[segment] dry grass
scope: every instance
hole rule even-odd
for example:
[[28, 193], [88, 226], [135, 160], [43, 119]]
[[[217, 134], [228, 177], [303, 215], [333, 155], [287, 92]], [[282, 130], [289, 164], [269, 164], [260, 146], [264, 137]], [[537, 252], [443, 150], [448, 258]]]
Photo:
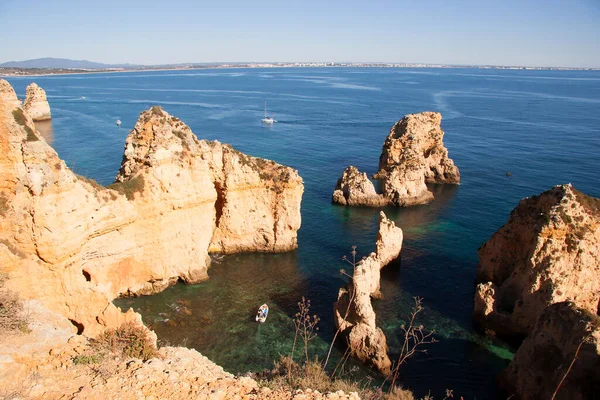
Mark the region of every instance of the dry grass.
[[39, 139], [35, 133], [27, 124], [26, 118], [22, 109], [18, 108], [12, 111], [12, 113], [15, 120], [18, 124], [24, 128], [27, 134], [27, 141], [38, 141]]
[[7, 278], [6, 275], [0, 275], [0, 333], [13, 332], [29, 332], [29, 318], [17, 293], [9, 290], [4, 287]]
[[389, 393], [385, 393], [378, 387], [370, 387], [371, 380], [362, 385], [360, 383], [350, 379], [334, 378], [330, 378], [329, 374], [324, 370], [321, 363], [317, 360], [301, 363], [293, 361], [290, 356], [281, 356], [279, 361], [275, 362], [273, 370], [268, 371], [264, 371], [255, 377], [261, 385], [276, 391], [292, 391], [300, 389], [305, 390], [309, 389], [318, 391], [322, 393], [335, 392], [340, 390], [346, 393], [356, 392], [362, 399], [373, 400], [414, 400], [412, 392], [398, 387]]
[[[126, 323], [115, 329], [109, 329], [91, 341], [91, 348], [97, 351], [100, 358], [107, 353], [112, 353], [127, 358], [138, 358], [143, 360], [147, 360], [155, 357], [159, 354], [148, 332], [144, 327], [130, 323]], [[91, 354], [89, 359], [81, 359], [82, 363], [86, 361], [94, 361], [95, 354]]]
[[142, 192], [144, 188], [145, 184], [143, 176], [139, 175], [133, 178], [128, 180], [124, 182], [117, 182], [112, 184], [107, 187], [116, 191], [121, 194], [124, 194], [128, 200], [133, 200], [135, 196], [135, 193]]

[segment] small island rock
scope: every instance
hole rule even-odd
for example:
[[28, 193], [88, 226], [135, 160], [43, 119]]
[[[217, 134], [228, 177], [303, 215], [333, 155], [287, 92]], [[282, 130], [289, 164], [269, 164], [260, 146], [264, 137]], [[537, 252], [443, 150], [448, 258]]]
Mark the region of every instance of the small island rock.
[[49, 120], [51, 119], [51, 115], [49, 103], [48, 103], [45, 91], [35, 83], [32, 83], [26, 87], [26, 98], [22, 109], [31, 117], [34, 122]]
[[422, 112], [407, 115], [394, 125], [384, 143], [379, 162], [379, 171], [375, 174], [374, 178], [383, 180], [383, 195], [396, 205], [403, 206], [428, 203], [433, 199], [433, 194], [426, 188], [426, 183], [436, 183], [459, 184], [461, 180], [459, 170], [448, 156], [448, 152], [443, 143], [444, 132], [441, 128], [441, 114], [436, 112]]
[[356, 206], [372, 206], [377, 207], [387, 205], [388, 201], [381, 195], [376, 193], [373, 183], [368, 178], [366, 173], [361, 173], [355, 166], [349, 166], [344, 171], [341, 178], [337, 182], [332, 198], [332, 202], [343, 205]]

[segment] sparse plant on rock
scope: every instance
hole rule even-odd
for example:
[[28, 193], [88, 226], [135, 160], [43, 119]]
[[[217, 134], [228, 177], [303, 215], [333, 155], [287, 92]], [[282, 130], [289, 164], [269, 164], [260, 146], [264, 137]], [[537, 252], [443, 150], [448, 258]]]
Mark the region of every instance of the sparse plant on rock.
[[0, 274], [0, 332], [8, 332], [13, 331], [29, 332], [27, 312], [25, 312], [23, 304], [18, 295], [18, 294], [4, 287], [7, 277], [5, 274]]
[[136, 325], [132, 323], [125, 323], [118, 328], [107, 330], [92, 341], [92, 347], [101, 352], [107, 351], [122, 355], [124, 357], [138, 358], [143, 360], [147, 360], [157, 356], [157, 350], [151, 338], [147, 329], [142, 326]]
[[427, 353], [427, 349], [423, 349], [422, 346], [437, 342], [437, 341], [433, 336], [435, 332], [434, 330], [426, 332], [423, 325], [416, 325], [416, 317], [423, 309], [421, 297], [414, 297], [414, 305], [410, 315], [408, 325], [402, 325], [401, 329], [404, 337], [404, 341], [399, 354], [398, 359], [393, 368], [390, 375], [392, 378], [390, 390], [393, 390], [399, 374], [399, 368], [417, 353]]

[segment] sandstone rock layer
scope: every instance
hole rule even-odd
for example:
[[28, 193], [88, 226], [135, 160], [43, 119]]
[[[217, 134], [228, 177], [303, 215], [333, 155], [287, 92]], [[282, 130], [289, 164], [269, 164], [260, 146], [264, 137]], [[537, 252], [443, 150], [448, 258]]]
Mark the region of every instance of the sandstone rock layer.
[[51, 119], [51, 113], [49, 103], [48, 103], [45, 91], [35, 83], [32, 83], [26, 87], [26, 97], [23, 105], [23, 109], [31, 118], [34, 122], [47, 120]]
[[511, 213], [508, 222], [495, 233], [479, 250], [479, 265], [477, 271], [478, 285], [476, 289], [474, 317], [477, 324], [501, 335], [522, 337], [532, 332], [535, 322], [547, 306], [569, 300], [576, 306], [597, 315], [600, 297], [600, 200], [587, 196], [568, 185], [559, 185], [537, 196], [523, 199]]
[[[574, 303], [560, 302], [545, 308], [527, 339], [523, 342], [510, 365], [501, 375], [500, 382], [513, 398], [534, 400], [551, 399], [557, 387], [556, 399], [581, 400], [597, 398], [600, 387], [600, 318], [586, 310], [576, 307]], [[574, 359], [575, 361], [567, 375], [568, 369]], [[565, 380], [558, 388], [561, 381], [566, 374]]]
[[371, 303], [371, 297], [380, 297], [380, 270], [400, 254], [403, 238], [403, 232], [381, 212], [379, 219], [379, 229], [377, 237], [376, 251], [358, 263], [356, 267], [350, 284], [345, 288], [340, 289], [334, 310], [336, 327], [340, 329], [343, 334], [347, 335], [349, 346], [353, 355], [361, 360], [372, 364], [383, 373], [390, 372], [391, 362], [387, 354], [388, 347], [384, 333], [376, 324], [376, 316]]
[[221, 143], [198, 140], [187, 126], [158, 107], [143, 112], [127, 139], [123, 161], [116, 183], [107, 188], [73, 173], [36, 131], [30, 116], [19, 107], [15, 96], [5, 81], [0, 80], [0, 240], [0, 271], [11, 276], [8, 284], [25, 298], [35, 298], [51, 310], [69, 318], [80, 332], [93, 336], [107, 327], [115, 327], [126, 321], [140, 321], [140, 316], [132, 312], [123, 313], [110, 302], [119, 295], [154, 293], [179, 280], [191, 283], [206, 279], [209, 262], [208, 252], [264, 251], [275, 252], [293, 249], [297, 246], [296, 232], [300, 225], [300, 204], [304, 185], [296, 171], [268, 160], [246, 156]]

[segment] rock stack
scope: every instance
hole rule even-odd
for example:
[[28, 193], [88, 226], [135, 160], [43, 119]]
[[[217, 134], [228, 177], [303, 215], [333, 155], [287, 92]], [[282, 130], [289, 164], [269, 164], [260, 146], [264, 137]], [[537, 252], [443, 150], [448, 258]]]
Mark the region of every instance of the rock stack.
[[348, 339], [349, 346], [352, 354], [361, 360], [372, 364], [383, 373], [389, 373], [391, 368], [391, 362], [387, 354], [388, 349], [385, 336], [382, 330], [376, 326], [376, 316], [371, 303], [371, 297], [380, 297], [380, 269], [399, 256], [402, 246], [403, 232], [394, 222], [387, 219], [384, 213], [380, 211], [376, 248], [376, 252], [372, 253], [356, 265], [351, 282], [344, 288], [340, 289], [335, 307], [335, 325]]
[[31, 118], [34, 122], [50, 120], [51, 116], [50, 107], [44, 90], [35, 83], [32, 83], [26, 87], [26, 97], [23, 105], [23, 109]]
[[433, 193], [427, 189], [426, 183], [460, 184], [460, 174], [458, 169], [448, 156], [448, 152], [443, 143], [444, 132], [441, 128], [441, 114], [434, 112], [424, 112], [407, 115], [394, 125], [384, 143], [379, 162], [379, 169], [373, 178], [382, 180], [383, 194], [379, 196], [375, 191], [373, 185], [364, 174], [360, 174], [354, 167], [348, 167], [339, 180], [333, 195], [333, 202], [345, 205], [380, 206], [388, 204], [399, 206], [408, 206], [428, 203], [434, 199]]

